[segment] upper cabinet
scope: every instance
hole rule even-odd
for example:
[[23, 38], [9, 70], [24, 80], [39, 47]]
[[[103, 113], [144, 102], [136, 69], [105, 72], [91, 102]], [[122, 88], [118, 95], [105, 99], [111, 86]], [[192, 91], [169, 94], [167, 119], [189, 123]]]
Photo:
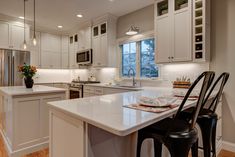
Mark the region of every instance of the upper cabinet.
[[86, 28], [79, 29], [78, 34], [78, 51], [82, 51], [84, 50], [91, 49], [91, 28], [90, 26], [88, 27], [84, 27]]
[[61, 39], [61, 54], [62, 52], [61, 57], [61, 65], [63, 69], [68, 69], [69, 67], [69, 36], [62, 36]]
[[156, 63], [182, 62], [183, 61], [196, 61], [194, 47], [195, 46], [194, 41], [195, 37], [194, 33], [195, 27], [193, 23], [194, 19], [194, 14], [195, 8], [193, 4], [200, 2], [203, 2], [203, 0], [157, 0], [155, 3], [155, 21], [156, 49]]
[[[24, 28], [23, 24], [17, 23], [13, 23], [2, 21], [0, 21], [0, 48], [10, 49], [19, 50], [25, 50], [23, 49], [24, 33]], [[25, 31], [25, 38], [27, 43], [29, 43], [29, 28], [30, 27], [26, 26]]]
[[[40, 32], [36, 32], [36, 39], [37, 43], [35, 47], [35, 45], [33, 45], [33, 40], [30, 40], [30, 48], [29, 46], [30, 52], [30, 64], [36, 66], [37, 68], [41, 68], [40, 59], [41, 42], [40, 37], [41, 33]], [[34, 32], [32, 31], [30, 31], [30, 39], [33, 39]]]
[[69, 38], [69, 68], [72, 69], [77, 69], [79, 68], [77, 63], [76, 62], [76, 54], [78, 50], [78, 36], [76, 33], [75, 35], [71, 35]]
[[61, 36], [57, 35], [54, 35], [46, 33], [41, 33], [41, 68], [59, 69], [61, 68]]
[[103, 16], [94, 20], [93, 19], [92, 36], [92, 40], [93, 58], [93, 62], [92, 66], [95, 67], [115, 67], [116, 65], [116, 18], [115, 16], [109, 14], [104, 16]]

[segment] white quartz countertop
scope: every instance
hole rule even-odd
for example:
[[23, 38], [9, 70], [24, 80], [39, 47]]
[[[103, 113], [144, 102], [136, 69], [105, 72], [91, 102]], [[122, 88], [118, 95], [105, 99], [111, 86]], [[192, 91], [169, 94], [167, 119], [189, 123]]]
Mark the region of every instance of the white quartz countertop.
[[[78, 99], [61, 101], [55, 102], [50, 102], [49, 104], [51, 109], [57, 110], [75, 118], [79, 119], [85, 122], [93, 125], [97, 127], [105, 130], [119, 136], [125, 136], [154, 123], [172, 115], [177, 112], [177, 108], [161, 113], [153, 113], [127, 108], [122, 106], [131, 104], [136, 103], [141, 96], [156, 97], [164, 95], [169, 95], [173, 94], [173, 89], [169, 88], [146, 88], [141, 91], [136, 91], [124, 93], [108, 95]], [[195, 101], [188, 101], [185, 106], [185, 109], [195, 105]]]
[[0, 87], [0, 93], [3, 94], [11, 96], [17, 96], [21, 95], [38, 94], [49, 93], [58, 92], [64, 92], [67, 90], [59, 88], [51, 87], [40, 85], [34, 85], [32, 89], [28, 89], [24, 86], [14, 86], [4, 87]]
[[112, 85], [101, 83], [96, 83], [94, 84], [85, 84], [84, 86], [101, 87], [105, 88], [109, 88], [122, 89], [123, 89], [135, 91], [138, 91], [144, 89], [141, 87], [133, 87], [135, 88], [131, 87], [127, 87], [129, 86], [123, 87], [125, 86]]

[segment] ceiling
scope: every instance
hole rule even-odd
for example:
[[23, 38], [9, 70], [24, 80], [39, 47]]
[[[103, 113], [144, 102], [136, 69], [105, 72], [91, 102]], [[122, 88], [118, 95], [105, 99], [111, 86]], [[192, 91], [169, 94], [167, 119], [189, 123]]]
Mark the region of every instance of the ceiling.
[[[110, 13], [117, 16], [121, 16], [139, 9], [154, 3], [154, 0], [36, 0], [36, 17], [37, 25], [43, 27], [54, 30], [59, 30], [58, 25], [62, 25], [63, 27], [61, 31], [69, 31], [74, 27], [86, 21], [102, 15], [106, 13]], [[10, 16], [15, 17], [23, 16], [23, 0], [0, 0], [0, 13]], [[33, 20], [33, 0], [28, 0], [26, 6], [26, 20]], [[77, 14], [82, 14], [83, 18], [76, 17]]]

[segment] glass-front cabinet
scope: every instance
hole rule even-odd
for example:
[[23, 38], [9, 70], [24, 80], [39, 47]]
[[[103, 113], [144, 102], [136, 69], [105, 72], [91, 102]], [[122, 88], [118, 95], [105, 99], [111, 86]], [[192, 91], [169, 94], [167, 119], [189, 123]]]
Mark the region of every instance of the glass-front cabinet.
[[162, 1], [161, 1], [157, 3], [157, 9], [158, 7], [157, 11], [158, 9], [157, 14], [159, 16], [161, 16], [167, 14], [168, 14], [169, 10], [169, 4], [168, 0], [164, 0]]
[[189, 7], [188, 6], [188, 0], [174, 0], [175, 4], [175, 11], [177, 11], [181, 9]]

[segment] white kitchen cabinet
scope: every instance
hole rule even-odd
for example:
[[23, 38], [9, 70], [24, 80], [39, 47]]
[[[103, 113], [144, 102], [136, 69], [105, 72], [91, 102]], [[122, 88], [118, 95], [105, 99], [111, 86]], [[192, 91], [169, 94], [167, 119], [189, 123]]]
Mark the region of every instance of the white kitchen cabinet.
[[62, 68], [67, 69], [69, 68], [69, 37], [67, 36], [62, 36], [61, 39], [61, 51], [62, 55], [61, 58], [62, 56], [61, 60], [61, 64]]
[[91, 49], [91, 28], [90, 26], [88, 27], [83, 28], [78, 31], [78, 51], [87, 50], [87, 49]]
[[61, 68], [61, 37], [58, 35], [54, 35], [46, 33], [41, 33], [41, 68], [44, 68], [57, 69]]
[[86, 139], [85, 126], [84, 122], [66, 115], [60, 112], [54, 111], [52, 110], [50, 113], [50, 157], [67, 157], [65, 156], [74, 157], [85, 157], [86, 147]]
[[[24, 35], [24, 25], [20, 23], [14, 23], [10, 22], [0, 21], [0, 48], [12, 49], [17, 50], [25, 50], [23, 49]], [[29, 44], [29, 29], [28, 25], [26, 25], [25, 32], [25, 39], [27, 43], [28, 44]], [[28, 45], [27, 50], [29, 50], [29, 45]]]
[[99, 86], [84, 85], [83, 93], [83, 97], [87, 97], [98, 96], [112, 94], [121, 93], [133, 91], [137, 91], [134, 89], [135, 90], [126, 89], [111, 87], [101, 87], [103, 86], [97, 87]]
[[69, 65], [70, 69], [78, 69], [78, 64], [76, 62], [76, 54], [78, 50], [78, 43], [75, 39], [75, 36], [77, 35], [72, 35], [74, 36], [70, 36], [69, 39]]
[[[13, 49], [21, 50], [25, 50], [23, 49], [24, 33], [24, 26], [19, 25], [15, 24], [12, 24], [11, 27], [11, 44]], [[25, 35], [25, 39], [27, 43], [27, 50], [29, 50], [29, 29], [30, 28], [26, 27]]]
[[3, 126], [1, 132], [4, 139], [5, 145], [8, 145], [10, 147], [7, 147], [8, 156], [21, 156], [32, 152], [37, 151], [43, 148], [48, 147], [49, 135], [49, 111], [47, 102], [56, 101], [65, 99], [65, 91], [54, 90], [47, 93], [35, 93], [20, 95], [9, 95], [1, 92], [1, 103], [2, 101], [1, 108], [2, 122]]
[[193, 12], [192, 10], [193, 16], [193, 28], [192, 26], [193, 34], [193, 58], [194, 62], [201, 62], [210, 61], [210, 29], [211, 25], [210, 21], [211, 15], [211, 0], [193, 0]]
[[[36, 32], [36, 39], [37, 43], [35, 47], [35, 45], [33, 45], [33, 40], [30, 40], [30, 64], [37, 67], [38, 68], [40, 68], [40, 49], [41, 49], [40, 47], [41, 43], [40, 32]], [[30, 32], [31, 36], [30, 34], [31, 39], [33, 39], [34, 32], [32, 31]]]
[[93, 58], [93, 62], [92, 66], [97, 67], [115, 67], [116, 63], [116, 45], [116, 17], [108, 14], [108, 15], [103, 16], [94, 20], [93, 21], [94, 26], [92, 28], [92, 40]]
[[185, 4], [177, 5], [178, 0], [157, 0], [155, 4], [155, 18], [156, 46], [156, 63], [162, 63], [187, 61], [191, 61], [192, 59], [192, 24], [191, 26], [192, 20], [192, 0], [187, 0]]
[[2, 21], [0, 21], [0, 48], [4, 48], [7, 49], [9, 48], [10, 36], [9, 31], [10, 33], [10, 24], [6, 22]]

